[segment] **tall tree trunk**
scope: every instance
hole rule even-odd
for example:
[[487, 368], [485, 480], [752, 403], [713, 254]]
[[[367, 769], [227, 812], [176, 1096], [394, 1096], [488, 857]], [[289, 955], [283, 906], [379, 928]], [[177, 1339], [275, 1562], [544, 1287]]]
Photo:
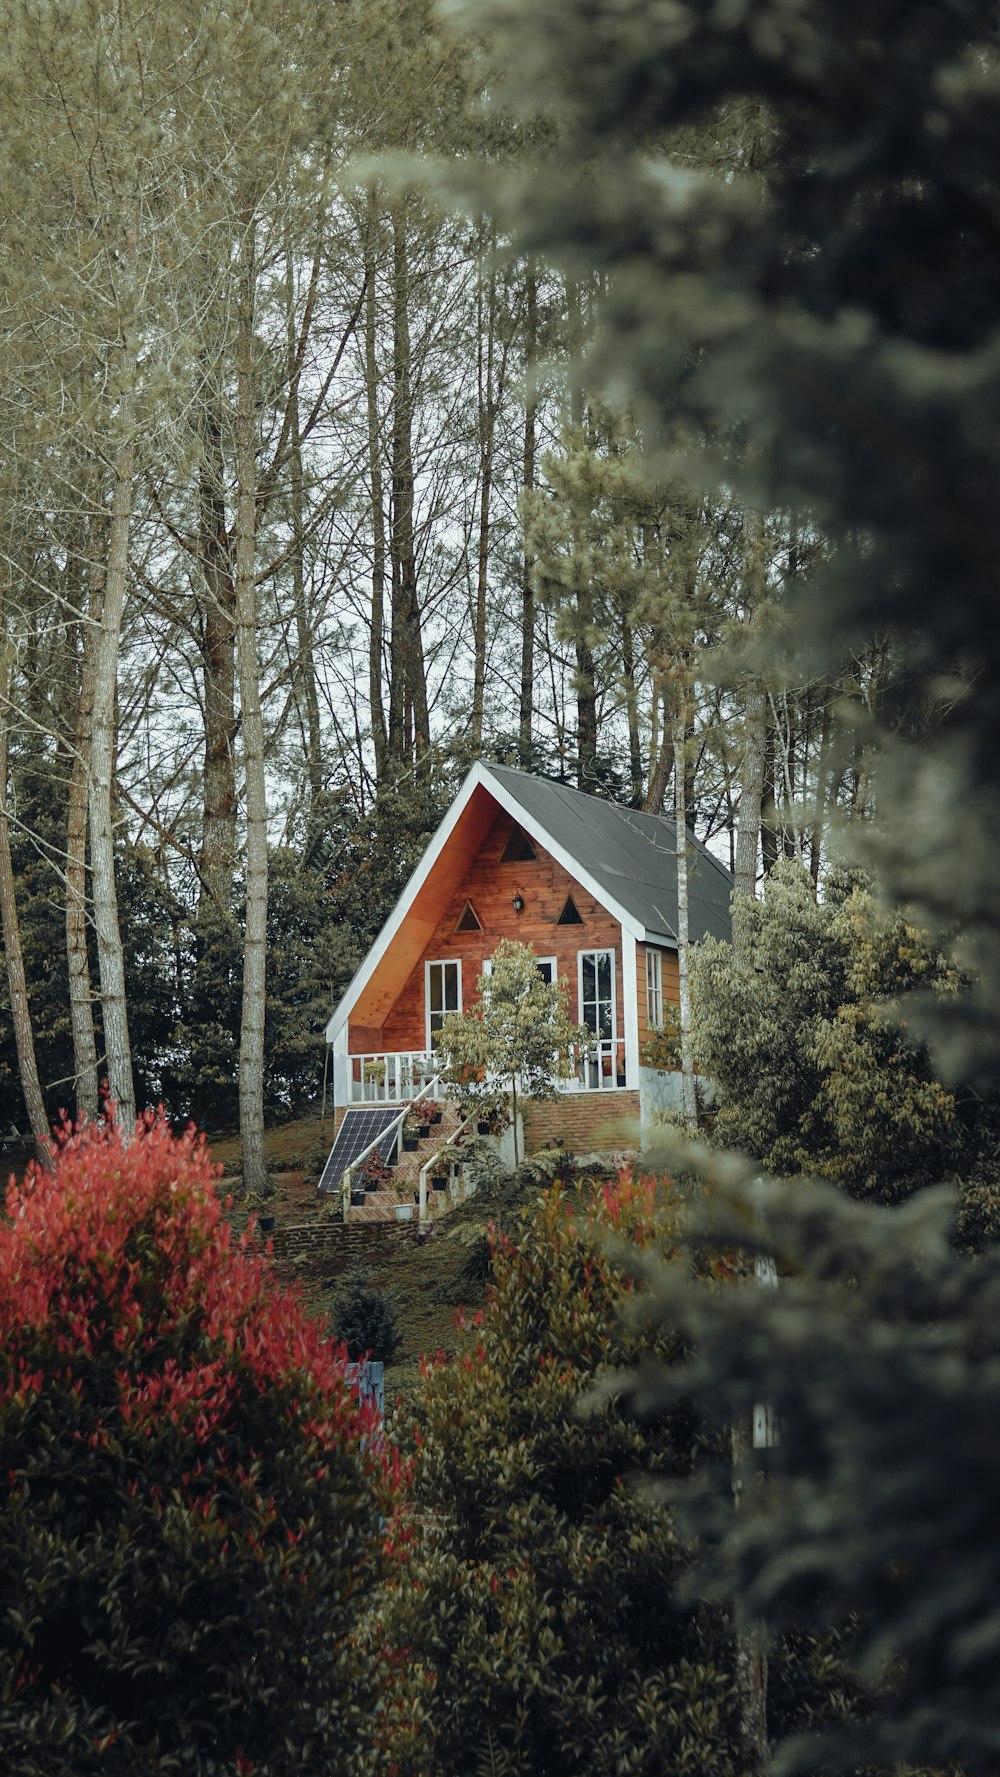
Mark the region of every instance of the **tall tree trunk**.
[[235, 537], [236, 646], [246, 791], [246, 903], [239, 1069], [239, 1113], [244, 1190], [263, 1197], [268, 1192], [263, 1143], [263, 1105], [268, 878], [267, 819], [263, 730], [257, 645], [256, 548], [257, 463], [256, 458], [256, 375], [254, 353], [256, 263], [253, 219], [247, 219], [241, 250], [236, 353], [237, 397], [235, 420], [235, 459], [237, 490]]
[[471, 722], [472, 739], [478, 748], [482, 739], [485, 696], [487, 636], [487, 604], [492, 486], [493, 481], [496, 408], [494, 393], [494, 365], [496, 341], [496, 277], [492, 259], [496, 246], [496, 224], [491, 229], [489, 274], [484, 291], [483, 248], [481, 244], [477, 284], [478, 408], [480, 457], [480, 489], [476, 589], [473, 625], [473, 692]]
[[[673, 734], [667, 706], [667, 698], [662, 688], [662, 676], [658, 667], [652, 668], [653, 690], [651, 713], [650, 767], [646, 792], [642, 805], [644, 811], [658, 815], [662, 813], [674, 762]], [[662, 708], [662, 742], [658, 739], [660, 731], [659, 714]]]
[[122, 395], [119, 417], [120, 441], [115, 456], [101, 614], [93, 629], [93, 698], [89, 789], [93, 917], [97, 941], [103, 1033], [110, 1094], [126, 1141], [134, 1129], [136, 1109], [114, 862], [113, 786], [117, 736], [117, 677], [127, 584], [135, 460], [135, 443], [131, 390]]
[[[535, 596], [533, 576], [534, 562], [525, 547], [521, 567], [521, 659], [518, 738], [519, 763], [522, 769], [530, 770], [533, 760], [533, 723], [535, 632]], [[525, 371], [526, 382], [524, 442], [522, 464], [522, 489], [529, 492], [534, 488], [536, 475], [537, 425], [537, 394], [534, 383], [538, 345], [537, 273], [534, 260], [529, 259], [526, 272]]]
[[588, 643], [578, 640], [575, 644], [578, 765], [578, 784], [581, 789], [591, 788], [597, 782], [597, 753], [598, 731], [594, 656]]
[[824, 688], [817, 769], [814, 818], [811, 827], [809, 865], [814, 890], [818, 890], [823, 838], [825, 830], [831, 774], [832, 720], [829, 690]]
[[676, 716], [673, 729], [674, 767], [674, 809], [678, 896], [677, 932], [679, 987], [679, 1029], [682, 1082], [682, 1106], [685, 1129], [692, 1134], [697, 1131], [698, 1120], [696, 1083], [692, 1054], [692, 1009], [690, 979], [689, 895], [688, 866], [689, 847], [686, 798], [686, 741], [689, 724], [687, 712], [682, 708]]
[[776, 805], [775, 800], [775, 737], [773, 723], [765, 718], [764, 773], [761, 806], [761, 845], [763, 874], [766, 879], [777, 860], [779, 848]]
[[305, 506], [299, 397], [301, 375], [295, 327], [294, 288], [295, 261], [290, 242], [286, 241], [287, 341], [289, 365], [288, 417], [289, 485], [292, 546], [290, 559], [297, 656], [297, 674], [306, 716], [306, 766], [309, 791], [308, 850], [314, 841], [316, 824], [321, 811], [323, 791], [323, 751], [312, 630], [306, 609], [304, 553], [305, 549]]
[[[733, 896], [755, 897], [765, 775], [766, 725], [767, 704], [764, 688], [756, 674], [747, 678], [742, 757], [740, 767], [738, 826], [734, 875]], [[764, 543], [761, 515], [757, 507], [744, 507], [743, 562], [744, 593], [748, 610], [748, 629], [752, 635], [758, 622], [765, 589]]]
[[[73, 1051], [75, 1107], [77, 1119], [96, 1120], [99, 1106], [97, 1053], [93, 1017], [92, 986], [87, 942], [86, 861], [88, 782], [90, 762], [92, 695], [92, 643], [84, 626], [79, 682], [79, 701], [74, 750], [69, 775], [67, 816], [65, 920], [70, 1017]], [[101, 579], [96, 569], [91, 588], [94, 599], [101, 595]]]
[[212, 372], [206, 374], [206, 392], [201, 421], [201, 460], [199, 474], [199, 550], [203, 587], [200, 651], [202, 660], [205, 737], [203, 781], [203, 813], [200, 862], [199, 925], [211, 915], [227, 914], [232, 908], [237, 818], [237, 797], [234, 753], [235, 713], [235, 597], [231, 541], [226, 522], [220, 395]]
[[733, 896], [755, 897], [765, 778], [766, 727], [766, 700], [764, 690], [756, 679], [748, 682], [743, 729], [743, 750], [740, 769], [738, 819]]
[[382, 661], [386, 559], [386, 546], [380, 429], [378, 411], [376, 240], [377, 202], [373, 187], [368, 193], [365, 234], [365, 371], [368, 441], [369, 481], [372, 516], [372, 597], [369, 642], [369, 703], [377, 783], [384, 783], [387, 771], [388, 740], [382, 689]]
[[621, 622], [622, 661], [629, 740], [630, 780], [630, 793], [633, 806], [641, 808], [643, 797], [643, 779], [639, 724], [638, 701], [635, 679], [635, 655], [633, 630], [627, 617], [623, 615]]
[[[576, 666], [575, 687], [577, 714], [577, 780], [580, 788], [585, 789], [595, 784], [597, 775], [597, 712], [594, 657], [586, 641], [578, 637], [574, 644]], [[583, 340], [583, 324], [580, 286], [574, 279], [568, 279], [566, 285], [568, 331], [571, 351], [579, 355]], [[584, 428], [584, 405], [583, 388], [578, 376], [571, 368], [570, 413], [572, 430], [582, 436]]]
[[414, 531], [414, 476], [412, 452], [413, 403], [409, 313], [409, 270], [405, 215], [398, 205], [393, 212], [393, 344], [394, 390], [392, 440], [392, 470], [393, 502], [391, 536], [393, 613], [392, 618], [392, 679], [390, 697], [389, 744], [397, 759], [406, 762], [425, 750], [429, 742], [429, 719], [417, 589]]
[[11, 853], [7, 799], [9, 699], [11, 664], [11, 645], [6, 629], [6, 613], [0, 604], [0, 912], [11, 1013], [21, 1086], [38, 1159], [45, 1164], [49, 1162], [48, 1143], [51, 1133], [40, 1085], [27, 990]]

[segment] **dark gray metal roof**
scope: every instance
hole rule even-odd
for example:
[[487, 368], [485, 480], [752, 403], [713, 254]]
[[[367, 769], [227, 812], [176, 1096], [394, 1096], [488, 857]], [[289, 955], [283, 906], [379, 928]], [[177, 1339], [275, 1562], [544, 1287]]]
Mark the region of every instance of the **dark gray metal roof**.
[[[673, 820], [620, 807], [561, 784], [492, 763], [486, 768], [522, 807], [528, 820], [536, 822], [622, 907], [643, 925], [649, 937], [676, 943], [677, 901], [676, 830]], [[729, 941], [731, 937], [730, 905], [732, 875], [698, 839], [689, 839], [689, 925], [692, 942], [708, 934]]]

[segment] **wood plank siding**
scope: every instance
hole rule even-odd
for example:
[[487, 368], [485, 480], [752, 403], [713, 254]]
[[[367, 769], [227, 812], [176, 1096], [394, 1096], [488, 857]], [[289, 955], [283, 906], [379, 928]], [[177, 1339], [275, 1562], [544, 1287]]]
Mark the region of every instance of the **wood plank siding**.
[[[467, 1011], [475, 999], [477, 978], [502, 937], [530, 944], [539, 957], [555, 957], [557, 978], [568, 983], [570, 1016], [578, 1018], [578, 953], [582, 950], [611, 949], [615, 952], [617, 1036], [624, 1037], [621, 926], [552, 856], [535, 844], [535, 858], [508, 862], [500, 861], [515, 824], [507, 812], [499, 811], [471, 861], [465, 861], [456, 885], [456, 871], [443, 870], [438, 878], [447, 881], [449, 896], [381, 1023], [375, 1023], [373, 997], [362, 994], [356, 1016], [350, 1019], [348, 1049], [351, 1054], [421, 1050], [426, 1046], [425, 1003], [425, 964], [429, 961], [459, 959], [462, 964], [462, 1007]], [[559, 917], [571, 896], [583, 923], [560, 926]], [[483, 929], [456, 931], [469, 902]], [[642, 959], [639, 996], [642, 1017], [645, 1011], [645, 963]], [[516, 895], [524, 900], [523, 910], [518, 914], [512, 904]]]

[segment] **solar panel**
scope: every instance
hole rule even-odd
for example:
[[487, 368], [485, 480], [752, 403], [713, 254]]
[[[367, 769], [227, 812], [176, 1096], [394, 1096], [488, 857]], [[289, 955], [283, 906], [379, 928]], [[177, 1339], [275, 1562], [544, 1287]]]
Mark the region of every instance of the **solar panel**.
[[[320, 1193], [333, 1193], [339, 1186], [345, 1171], [379, 1135], [390, 1130], [400, 1116], [403, 1107], [399, 1105], [390, 1106], [347, 1108], [320, 1179], [318, 1189]], [[379, 1143], [378, 1151], [381, 1158], [386, 1161], [396, 1145], [396, 1132], [386, 1134], [386, 1139]]]

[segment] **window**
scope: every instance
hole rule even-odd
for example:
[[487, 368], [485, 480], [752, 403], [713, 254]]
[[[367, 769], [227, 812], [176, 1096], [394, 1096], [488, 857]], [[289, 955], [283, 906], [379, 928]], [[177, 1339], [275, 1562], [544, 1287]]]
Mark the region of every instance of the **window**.
[[568, 897], [556, 923], [560, 925], [576, 925], [583, 924], [582, 918], [572, 898]]
[[662, 956], [658, 950], [646, 948], [646, 980], [647, 1022], [650, 1030], [661, 1030], [663, 1025]]
[[460, 1012], [462, 1008], [461, 989], [461, 960], [442, 960], [425, 963], [425, 991], [427, 1047], [432, 1050], [437, 1047], [444, 1018], [451, 1012]]
[[456, 933], [459, 933], [482, 930], [482, 925], [470, 901], [466, 901], [464, 908], [455, 928]]
[[535, 860], [536, 854], [529, 836], [521, 827], [515, 824], [507, 840], [500, 857], [500, 863], [522, 862]]
[[614, 952], [610, 950], [579, 952], [579, 994], [580, 1020], [597, 1039], [604, 1042], [612, 1040], [615, 1034]]

